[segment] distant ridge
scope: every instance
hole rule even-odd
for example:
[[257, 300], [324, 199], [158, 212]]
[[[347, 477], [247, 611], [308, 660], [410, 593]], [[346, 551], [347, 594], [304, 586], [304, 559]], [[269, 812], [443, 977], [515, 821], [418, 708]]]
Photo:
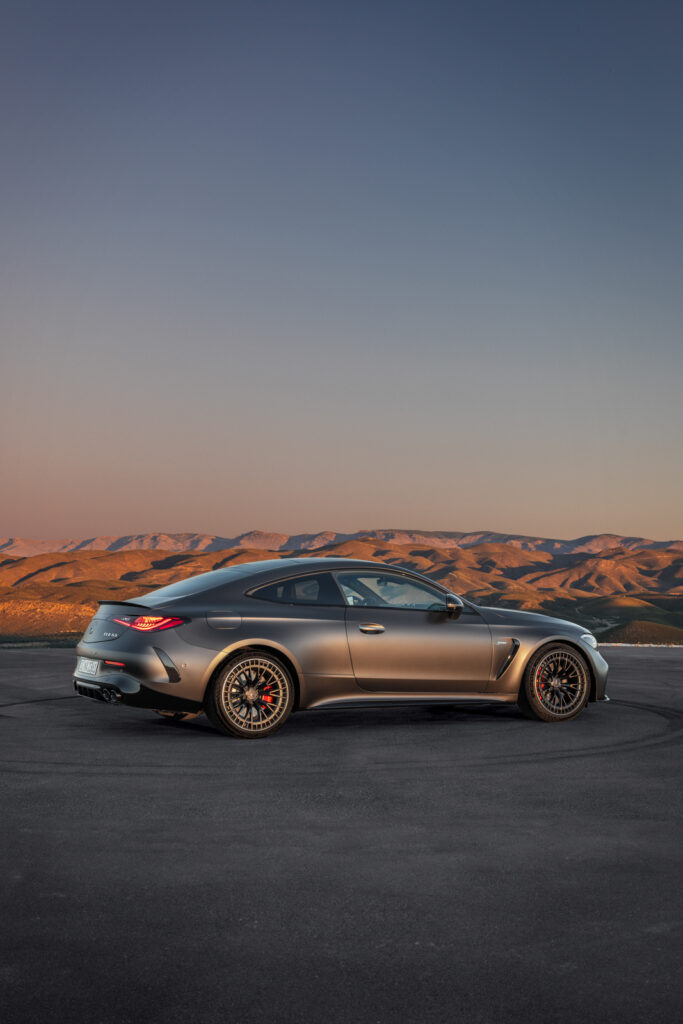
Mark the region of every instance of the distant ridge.
[[232, 537], [200, 533], [144, 533], [128, 535], [103, 535], [87, 538], [48, 540], [12, 537], [0, 538], [0, 555], [23, 557], [46, 553], [85, 551], [107, 551], [156, 550], [174, 552], [210, 552], [238, 548], [273, 551], [312, 551], [336, 544], [365, 539], [384, 542], [393, 546], [434, 546], [442, 550], [465, 549], [483, 544], [504, 544], [517, 549], [555, 554], [596, 554], [619, 549], [627, 551], [672, 549], [683, 550], [683, 540], [656, 541], [646, 538], [607, 533], [590, 535], [568, 540], [492, 532], [428, 531], [380, 529], [345, 533], [326, 531], [291, 535], [254, 530]]
[[[0, 639], [75, 634], [83, 629], [100, 599], [130, 599], [179, 579], [233, 564], [294, 555], [304, 561], [312, 555], [376, 560], [416, 570], [479, 604], [505, 606], [545, 612], [578, 621], [603, 636], [629, 642], [677, 642], [683, 630], [683, 542], [659, 542], [611, 534], [579, 538], [569, 541], [486, 533], [449, 533], [385, 530], [346, 535], [332, 532], [292, 536], [254, 531], [233, 539], [203, 534], [145, 534], [60, 541], [61, 549], [30, 553], [35, 542], [13, 538], [0, 549]], [[46, 548], [55, 548], [54, 542], [37, 542]]]

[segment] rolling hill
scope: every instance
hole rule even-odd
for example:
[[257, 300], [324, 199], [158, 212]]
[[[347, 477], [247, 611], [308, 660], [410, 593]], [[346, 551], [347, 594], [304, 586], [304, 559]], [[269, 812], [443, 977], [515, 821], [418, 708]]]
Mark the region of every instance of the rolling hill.
[[[554, 541], [497, 534], [437, 534], [386, 530], [352, 537], [332, 533], [289, 537], [290, 547], [280, 547], [284, 534], [246, 533], [230, 545], [214, 549], [215, 535], [188, 534], [178, 535], [153, 534], [63, 542], [59, 550], [31, 553], [28, 541], [15, 541], [0, 553], [0, 639], [74, 636], [81, 633], [101, 598], [127, 599], [184, 577], [234, 563], [288, 555], [304, 558], [310, 554], [379, 560], [415, 569], [478, 603], [542, 611], [578, 620], [606, 639], [627, 642], [679, 642], [683, 637], [683, 543], [642, 542], [644, 547], [631, 547], [628, 542], [636, 539], [604, 535], [572, 541]], [[601, 546], [609, 541], [620, 541], [614, 546]]]

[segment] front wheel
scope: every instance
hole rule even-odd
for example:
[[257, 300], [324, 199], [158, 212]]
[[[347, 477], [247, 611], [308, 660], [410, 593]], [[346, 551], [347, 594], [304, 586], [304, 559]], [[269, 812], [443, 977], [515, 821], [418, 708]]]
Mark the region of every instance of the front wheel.
[[528, 717], [547, 722], [565, 721], [576, 717], [584, 708], [588, 700], [590, 688], [589, 670], [585, 660], [572, 646], [557, 643], [543, 649], [533, 656], [526, 669], [518, 701], [519, 709]]
[[222, 668], [209, 688], [205, 702], [205, 710], [211, 724], [219, 731], [242, 738], [258, 738], [273, 734], [283, 725], [291, 712], [294, 700], [294, 685], [289, 672], [277, 657], [258, 651], [250, 651], [234, 656]]

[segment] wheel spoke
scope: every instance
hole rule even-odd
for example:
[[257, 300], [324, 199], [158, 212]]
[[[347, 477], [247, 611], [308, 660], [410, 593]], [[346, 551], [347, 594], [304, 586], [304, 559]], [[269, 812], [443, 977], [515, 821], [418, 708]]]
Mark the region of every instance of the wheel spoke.
[[289, 693], [288, 681], [284, 671], [268, 659], [256, 656], [240, 662], [226, 678], [221, 686], [221, 703], [225, 716], [242, 731], [255, 732], [269, 728], [286, 713]]
[[550, 651], [538, 664], [535, 671], [534, 684], [536, 695], [541, 705], [547, 710], [560, 717], [566, 716], [574, 712], [584, 698], [588, 682], [585, 668], [582, 662], [567, 651]]

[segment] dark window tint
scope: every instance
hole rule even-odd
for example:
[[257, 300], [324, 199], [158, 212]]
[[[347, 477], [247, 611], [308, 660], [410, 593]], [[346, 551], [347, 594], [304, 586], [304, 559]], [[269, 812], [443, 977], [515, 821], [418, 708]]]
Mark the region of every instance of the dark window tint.
[[363, 570], [358, 572], [343, 572], [336, 575], [347, 603], [352, 606], [383, 607], [405, 609], [445, 609], [445, 597], [443, 593], [419, 581], [398, 575]]
[[290, 604], [343, 606], [344, 602], [333, 578], [330, 573], [321, 573], [282, 581], [265, 586], [251, 592], [251, 596], [264, 600]]

